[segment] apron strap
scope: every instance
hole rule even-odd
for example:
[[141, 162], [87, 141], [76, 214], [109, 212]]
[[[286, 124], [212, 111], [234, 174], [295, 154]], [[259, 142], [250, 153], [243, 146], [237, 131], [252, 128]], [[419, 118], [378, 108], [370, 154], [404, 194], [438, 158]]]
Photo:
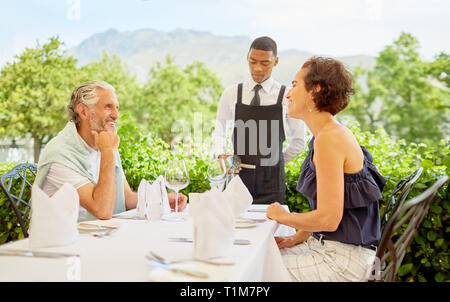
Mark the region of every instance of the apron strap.
[[238, 85], [237, 98], [237, 102], [238, 104], [242, 104], [242, 97], [243, 83], [239, 83]]
[[280, 91], [278, 97], [277, 104], [282, 104], [283, 99], [284, 95], [284, 94], [286, 87], [285, 85], [282, 85], [280, 89]]

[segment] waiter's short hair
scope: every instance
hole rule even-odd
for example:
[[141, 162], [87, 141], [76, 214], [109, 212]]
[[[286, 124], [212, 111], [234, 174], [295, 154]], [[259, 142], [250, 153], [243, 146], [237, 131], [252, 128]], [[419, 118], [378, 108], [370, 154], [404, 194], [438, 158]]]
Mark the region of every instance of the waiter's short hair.
[[272, 51], [275, 58], [277, 55], [277, 45], [275, 41], [271, 38], [267, 36], [261, 36], [263, 37], [256, 38], [252, 43], [250, 47], [249, 52], [253, 49], [260, 50], [268, 51]]

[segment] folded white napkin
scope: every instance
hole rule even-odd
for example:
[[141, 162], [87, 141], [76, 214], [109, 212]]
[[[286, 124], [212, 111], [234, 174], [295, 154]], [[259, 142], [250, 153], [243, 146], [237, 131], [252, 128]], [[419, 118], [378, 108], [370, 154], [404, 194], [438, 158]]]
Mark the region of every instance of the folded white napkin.
[[227, 186], [223, 193], [226, 197], [229, 202], [231, 202], [231, 206], [235, 217], [237, 218], [246, 212], [248, 208], [253, 202], [253, 198], [245, 185], [237, 174], [230, 182]]
[[192, 216], [193, 216], [193, 209], [195, 208], [194, 204], [199, 200], [200, 196], [201, 193], [192, 192], [188, 194], [188, 199], [189, 205], [188, 203], [189, 215]]
[[148, 195], [150, 194], [150, 190], [151, 186], [145, 179], [142, 179], [138, 187], [138, 200], [136, 208], [136, 214], [138, 218], [150, 220], [150, 208]]
[[168, 200], [167, 192], [165, 186], [164, 178], [160, 176], [152, 183], [150, 183], [144, 179], [142, 179], [139, 185], [138, 190], [138, 202], [136, 208], [137, 217], [143, 219], [154, 221], [160, 220], [161, 216], [164, 214], [170, 213], [170, 208]]
[[159, 184], [159, 188], [161, 192], [162, 204], [162, 213], [163, 215], [171, 213], [171, 210], [169, 202], [168, 195], [166, 188], [166, 184], [165, 179], [163, 176], [159, 176], [156, 180]]
[[31, 206], [31, 215], [29, 233], [29, 243], [30, 247], [37, 248], [55, 246], [64, 246], [74, 243], [78, 237], [77, 223], [79, 210], [79, 197], [75, 188], [66, 182], [51, 198], [47, 194], [41, 190], [37, 184], [33, 185], [32, 189]]
[[204, 260], [216, 257], [222, 257], [227, 256], [233, 245], [234, 237], [234, 216], [232, 208], [229, 201], [227, 200], [227, 196], [214, 187], [211, 190], [200, 194], [198, 200], [191, 205], [191, 211], [193, 218], [193, 230], [194, 252], [194, 258]]

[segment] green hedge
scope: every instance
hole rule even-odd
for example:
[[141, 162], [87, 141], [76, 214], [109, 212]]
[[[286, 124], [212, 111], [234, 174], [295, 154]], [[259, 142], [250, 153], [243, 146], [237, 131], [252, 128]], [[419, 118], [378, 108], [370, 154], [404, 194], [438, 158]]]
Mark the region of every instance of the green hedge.
[[[407, 144], [402, 140], [395, 140], [389, 136], [381, 129], [374, 133], [362, 132], [356, 123], [344, 121], [353, 132], [361, 145], [365, 146], [373, 154], [375, 164], [381, 173], [387, 180], [387, 185], [383, 192], [383, 199], [380, 203], [381, 211], [385, 208], [385, 203], [397, 181], [415, 171], [420, 164], [424, 169], [422, 176], [410, 192], [409, 198], [419, 194], [436, 181], [438, 177], [450, 173], [450, 147], [448, 142], [434, 148], [421, 144]], [[163, 175], [166, 164], [170, 159], [177, 158], [185, 159], [190, 175], [190, 185], [182, 191], [186, 195], [190, 192], [204, 192], [210, 188], [206, 177], [207, 167], [208, 150], [200, 149], [190, 150], [190, 146], [180, 145], [175, 153], [163, 140], [145, 134], [135, 127], [131, 122], [120, 128], [118, 133], [121, 138], [120, 149], [124, 171], [130, 186], [136, 191], [142, 178], [153, 181], [158, 175]], [[430, 209], [425, 217], [408, 250], [398, 274], [398, 281], [448, 281], [449, 262], [448, 257], [448, 236], [450, 231], [449, 218], [449, 209], [450, 205], [449, 196], [444, 196], [446, 186], [438, 194]], [[300, 171], [300, 166], [308, 150], [286, 165], [286, 172], [287, 190], [285, 202], [292, 211], [303, 212], [310, 210], [308, 202], [305, 196], [296, 192], [295, 188]], [[21, 232], [11, 208], [2, 193], [0, 197], [0, 243], [21, 238]], [[0, 165], [0, 172], [12, 169], [13, 164]]]

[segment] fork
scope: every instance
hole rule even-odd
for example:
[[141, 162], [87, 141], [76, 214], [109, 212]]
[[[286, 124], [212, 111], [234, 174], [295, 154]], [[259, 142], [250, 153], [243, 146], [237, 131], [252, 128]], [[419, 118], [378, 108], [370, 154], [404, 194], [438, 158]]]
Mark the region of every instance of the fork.
[[171, 260], [164, 258], [161, 256], [152, 251], [151, 250], [149, 255], [146, 255], [146, 258], [150, 260], [156, 260], [161, 263], [167, 265], [184, 262], [199, 262], [214, 265], [234, 265], [234, 262], [217, 262], [208, 260], [194, 259], [187, 259]]

